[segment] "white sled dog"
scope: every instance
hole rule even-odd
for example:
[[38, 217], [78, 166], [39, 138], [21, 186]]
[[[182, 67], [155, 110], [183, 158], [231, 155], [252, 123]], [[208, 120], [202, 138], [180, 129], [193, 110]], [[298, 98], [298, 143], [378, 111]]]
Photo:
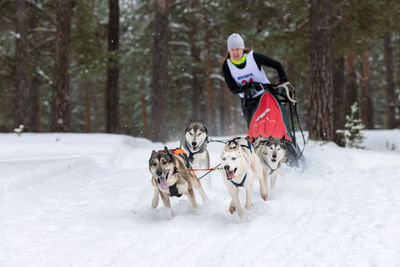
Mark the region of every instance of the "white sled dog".
[[258, 178], [260, 182], [260, 190], [261, 196], [265, 201], [267, 198], [267, 194], [266, 187], [262, 178], [263, 171], [261, 162], [250, 142], [246, 138], [237, 137], [227, 142], [221, 155], [221, 166], [223, 169], [221, 172], [223, 180], [227, 188], [232, 199], [230, 204], [229, 211], [232, 215], [236, 211], [242, 220], [244, 216], [244, 212], [241, 206], [239, 198], [239, 187], [243, 187], [246, 191], [246, 202], [245, 207], [248, 211], [253, 209], [252, 196], [253, 181]]
[[286, 159], [285, 155], [286, 151], [285, 136], [282, 139], [270, 137], [261, 137], [256, 140], [254, 144], [254, 148], [262, 163], [265, 182], [268, 191], [268, 177], [270, 177], [270, 184], [272, 189], [275, 187], [278, 171], [282, 177], [283, 175], [283, 171], [281, 165]]
[[[152, 201], [152, 207], [157, 208], [160, 196], [166, 208], [171, 209], [170, 197], [175, 196], [179, 197], [183, 194], [187, 195], [192, 205], [193, 209], [197, 209], [197, 204], [194, 193], [193, 186], [198, 190], [204, 201], [207, 198], [198, 179], [196, 177], [193, 172], [188, 172], [187, 169], [184, 158], [176, 154], [165, 147], [164, 150], [160, 150], [157, 152], [153, 149], [149, 162], [149, 169], [152, 175], [152, 179], [151, 181], [154, 188], [154, 193]], [[173, 217], [173, 213], [171, 210], [171, 214]]]
[[[184, 128], [180, 144], [180, 148], [185, 150], [186, 154], [188, 155], [189, 163], [193, 169], [206, 169], [210, 168], [210, 158], [209, 153], [207, 149], [208, 135], [208, 131], [206, 126], [203, 121], [190, 121], [185, 128]], [[205, 177], [208, 181], [208, 185], [211, 186], [211, 175], [209, 174]], [[205, 172], [201, 172], [197, 175], [198, 177]]]

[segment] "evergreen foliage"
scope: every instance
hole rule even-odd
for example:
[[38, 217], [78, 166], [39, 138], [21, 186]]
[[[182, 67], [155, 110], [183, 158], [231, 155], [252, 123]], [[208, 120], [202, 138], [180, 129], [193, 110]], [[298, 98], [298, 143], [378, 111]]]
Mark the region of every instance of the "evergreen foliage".
[[[232, 96], [223, 82], [220, 60], [226, 55], [226, 39], [233, 31], [243, 35], [246, 46], [280, 61], [285, 69], [288, 78], [295, 87], [299, 105], [300, 119], [304, 127], [309, 121], [305, 114], [310, 98], [309, 19], [310, 5], [308, 0], [259, 1], [230, 1], [198, 0], [192, 1], [170, 0], [169, 28], [170, 32], [168, 71], [168, 85], [165, 116], [169, 137], [177, 139], [185, 122], [191, 119], [194, 108], [198, 109], [197, 116], [206, 121], [212, 134], [243, 134], [247, 129], [242, 117], [238, 96]], [[106, 80], [108, 1], [81, 0], [73, 2], [70, 61], [70, 97], [71, 117], [70, 130], [74, 132], [105, 132], [104, 92]], [[400, 1], [351, 0], [332, 2], [332, 25], [334, 33], [333, 47], [335, 56], [342, 56], [352, 50], [356, 57], [356, 71], [359, 75], [361, 51], [369, 47], [371, 68], [370, 83], [373, 102], [375, 128], [386, 128], [385, 69], [383, 59], [382, 28], [392, 36], [396, 88], [400, 83], [400, 34], [398, 24]], [[120, 132], [137, 136], [147, 136], [151, 111], [150, 98], [152, 72], [154, 17], [154, 0], [120, 0], [120, 34], [119, 47], [120, 79]], [[39, 83], [40, 119], [39, 131], [49, 131], [50, 104], [53, 87], [55, 28], [55, 4], [52, 0], [26, 1], [30, 16], [28, 36], [29, 50], [29, 70]], [[0, 1], [0, 115], [0, 132], [10, 132], [14, 130], [15, 90], [15, 19], [16, 1]], [[272, 83], [277, 83], [277, 75], [273, 70], [265, 68], [266, 74]], [[198, 85], [198, 103], [193, 102], [195, 84]], [[207, 108], [214, 104], [215, 105], [211, 113]], [[399, 118], [398, 107], [396, 113]]]
[[358, 104], [356, 101], [351, 107], [351, 113], [346, 116], [345, 131], [344, 135], [346, 142], [346, 147], [363, 149], [365, 148], [362, 144], [364, 138], [365, 138], [361, 132], [365, 127], [364, 126], [361, 121], [362, 120], [358, 118], [359, 110]]

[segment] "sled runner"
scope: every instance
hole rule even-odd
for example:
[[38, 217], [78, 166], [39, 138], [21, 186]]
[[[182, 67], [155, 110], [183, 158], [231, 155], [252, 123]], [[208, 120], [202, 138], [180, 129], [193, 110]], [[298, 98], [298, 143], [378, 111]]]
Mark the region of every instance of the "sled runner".
[[[301, 129], [297, 113], [294, 89], [289, 82], [276, 86], [266, 85], [270, 89], [262, 95], [258, 106], [252, 118], [248, 132], [247, 137], [253, 144], [258, 137], [272, 137], [281, 139], [281, 138], [285, 137], [287, 143], [287, 147], [286, 158], [287, 156], [289, 166], [298, 166], [298, 161], [302, 156], [302, 152], [297, 144], [296, 140], [294, 122], [293, 116], [296, 116], [300, 130]], [[286, 108], [289, 105], [290, 117], [288, 115]]]

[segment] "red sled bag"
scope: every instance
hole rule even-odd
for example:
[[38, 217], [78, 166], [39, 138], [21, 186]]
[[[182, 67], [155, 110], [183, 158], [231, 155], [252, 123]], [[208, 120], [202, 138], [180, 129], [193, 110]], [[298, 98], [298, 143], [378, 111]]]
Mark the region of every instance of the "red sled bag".
[[292, 140], [288, 134], [288, 130], [285, 125], [282, 112], [280, 107], [277, 101], [274, 97], [270, 92], [267, 92], [262, 95], [259, 104], [252, 118], [249, 129], [247, 134], [247, 138], [253, 143], [257, 138], [262, 137], [268, 137], [270, 136], [281, 139], [284, 135], [286, 140], [292, 142]]

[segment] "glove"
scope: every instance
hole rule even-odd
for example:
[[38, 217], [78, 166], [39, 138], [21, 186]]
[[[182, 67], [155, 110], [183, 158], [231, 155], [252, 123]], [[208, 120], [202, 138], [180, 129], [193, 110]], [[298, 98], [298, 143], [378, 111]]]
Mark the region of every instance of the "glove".
[[257, 82], [254, 82], [250, 84], [256, 91], [260, 91], [264, 89], [263, 85], [262, 84]]
[[251, 99], [257, 92], [257, 90], [252, 86], [245, 86], [247, 87], [245, 91], [244, 92], [244, 99], [247, 100]]

